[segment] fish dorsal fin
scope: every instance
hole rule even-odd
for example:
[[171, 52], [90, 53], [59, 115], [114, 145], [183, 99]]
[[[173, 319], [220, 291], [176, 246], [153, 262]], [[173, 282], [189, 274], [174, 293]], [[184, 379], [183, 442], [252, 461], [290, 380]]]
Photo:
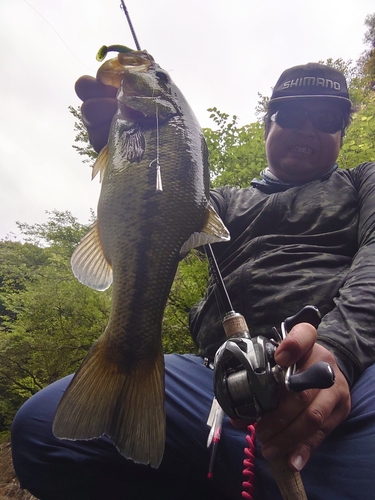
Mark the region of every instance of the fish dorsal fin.
[[188, 253], [192, 248], [196, 248], [204, 245], [218, 242], [229, 241], [230, 239], [230, 235], [228, 230], [219, 216], [213, 207], [211, 203], [209, 203], [206, 223], [202, 231], [193, 233], [181, 248], [181, 254], [184, 255]]
[[99, 171], [100, 173], [100, 182], [101, 184], [103, 178], [108, 161], [109, 152], [109, 148], [108, 144], [102, 148], [93, 166], [92, 175], [92, 181], [96, 176], [97, 175]]
[[71, 257], [71, 264], [74, 276], [82, 283], [96, 290], [103, 291], [107, 289], [112, 283], [112, 269], [105, 257], [101, 244], [96, 221], [87, 234], [82, 239]]

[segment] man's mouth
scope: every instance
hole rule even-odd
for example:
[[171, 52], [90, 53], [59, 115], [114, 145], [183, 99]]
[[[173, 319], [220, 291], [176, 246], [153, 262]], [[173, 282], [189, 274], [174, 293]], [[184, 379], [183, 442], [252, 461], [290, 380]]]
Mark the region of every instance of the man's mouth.
[[297, 146], [292, 146], [290, 150], [291, 152], [295, 152], [303, 154], [310, 155], [314, 152], [313, 151], [311, 148], [307, 147]]

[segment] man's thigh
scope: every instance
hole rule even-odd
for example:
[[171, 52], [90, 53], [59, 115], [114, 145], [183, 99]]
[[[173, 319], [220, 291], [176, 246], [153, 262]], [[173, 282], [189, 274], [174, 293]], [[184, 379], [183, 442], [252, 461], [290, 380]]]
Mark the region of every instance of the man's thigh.
[[[87, 441], [57, 440], [52, 433], [52, 423], [58, 403], [72, 376], [65, 377], [44, 389], [28, 400], [18, 412], [12, 427], [12, 441], [14, 465], [22, 486], [42, 499], [88, 499], [101, 498], [100, 489], [106, 484], [111, 486], [113, 499], [117, 494], [124, 498], [147, 498], [152, 492], [152, 499], [158, 491], [163, 499], [188, 496], [194, 489], [194, 498], [199, 498], [198, 492], [212, 489], [205, 484], [210, 454], [206, 446], [209, 429], [206, 424], [213, 396], [213, 375], [211, 370], [203, 366], [202, 358], [191, 355], [166, 355], [166, 402], [167, 430], [165, 454], [161, 465], [158, 470], [142, 465], [136, 465], [119, 454], [110, 440], [105, 437]], [[223, 491], [222, 499], [227, 494], [236, 498], [240, 490], [244, 440], [244, 433], [234, 429], [226, 418], [222, 442], [219, 451], [213, 485]]]

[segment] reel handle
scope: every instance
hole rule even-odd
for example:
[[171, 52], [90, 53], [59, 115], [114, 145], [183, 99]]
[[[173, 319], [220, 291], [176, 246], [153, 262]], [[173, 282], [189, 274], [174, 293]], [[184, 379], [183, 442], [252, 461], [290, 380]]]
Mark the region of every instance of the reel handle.
[[305, 306], [298, 312], [294, 315], [289, 317], [284, 320], [284, 325], [288, 333], [293, 327], [299, 323], [305, 322], [310, 324], [317, 329], [321, 321], [321, 315], [319, 310], [316, 306], [310, 305]]
[[319, 361], [303, 372], [294, 374], [285, 380], [285, 384], [288, 390], [295, 392], [300, 392], [312, 388], [323, 389], [331, 387], [335, 381], [335, 375], [330, 365], [323, 361]]

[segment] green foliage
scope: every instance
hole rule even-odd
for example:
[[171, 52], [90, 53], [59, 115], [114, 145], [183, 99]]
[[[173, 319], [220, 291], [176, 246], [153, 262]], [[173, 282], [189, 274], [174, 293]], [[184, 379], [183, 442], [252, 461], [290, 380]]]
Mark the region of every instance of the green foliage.
[[[23, 234], [23, 242], [11, 241], [0, 241], [0, 432], [8, 427], [14, 413], [24, 400], [46, 385], [75, 370], [94, 341], [101, 335], [107, 323], [110, 309], [110, 292], [97, 292], [80, 284], [73, 276], [70, 267], [70, 257], [78, 242], [88, 229], [89, 225], [82, 225], [68, 212], [48, 212], [48, 221], [43, 224], [16, 223]], [[225, 185], [246, 187], [267, 164], [264, 145], [262, 118], [267, 107], [268, 97], [259, 94], [259, 101], [256, 111], [257, 121], [244, 126], [238, 126], [238, 119], [214, 108], [209, 109], [214, 126], [204, 130], [210, 154], [211, 182], [214, 187]], [[375, 161], [375, 94], [374, 90], [375, 74], [374, 15], [367, 17], [365, 23], [368, 29], [365, 39], [371, 49], [364, 53], [356, 65], [349, 61], [329, 59], [326, 63], [343, 71], [348, 80], [350, 96], [357, 108], [339, 157], [340, 167], [353, 167], [363, 161]], [[190, 309], [205, 293], [208, 275], [207, 259], [197, 251], [190, 253], [179, 265], [164, 315], [163, 326], [163, 352], [194, 352], [195, 348], [188, 329], [188, 316]], [[83, 161], [92, 163], [97, 155], [89, 143], [79, 108], [69, 107], [75, 119], [76, 143], [73, 147], [84, 157]]]
[[36, 225], [18, 224], [22, 228], [27, 242], [0, 241], [0, 305], [1, 309], [0, 328], [0, 394], [2, 402], [0, 406], [0, 424], [8, 425], [12, 416], [22, 401], [29, 397], [42, 387], [75, 370], [91, 345], [102, 333], [108, 319], [110, 304], [110, 294], [97, 292], [81, 285], [73, 276], [70, 267], [70, 256], [73, 248], [88, 228], [78, 223], [69, 212], [52, 212], [46, 224]]
[[[25, 399], [52, 382], [76, 370], [92, 344], [104, 331], [110, 312], [110, 291], [97, 292], [79, 283], [72, 274], [70, 267], [70, 255], [89, 226], [82, 225], [68, 212], [50, 212], [47, 222], [43, 224], [31, 224], [17, 223], [23, 234], [23, 242], [0, 240], [0, 431], [8, 427], [15, 412]], [[204, 257], [197, 252], [193, 252], [180, 263], [163, 321], [163, 347], [165, 352], [194, 352], [194, 346], [188, 330], [188, 314], [191, 307], [204, 293], [207, 276], [207, 264]]]
[[210, 116], [218, 127], [214, 130], [210, 129], [204, 129], [204, 132], [210, 154], [210, 160], [211, 182], [214, 187], [221, 186], [229, 184], [233, 186], [243, 187], [248, 186], [253, 178], [259, 175], [259, 173], [267, 164], [266, 160], [263, 133], [263, 126], [259, 121], [242, 127], [238, 127], [236, 115], [229, 118], [228, 114], [220, 112], [217, 108], [211, 108], [207, 111], [211, 112]]
[[343, 168], [348, 168], [353, 167], [362, 162], [369, 161], [375, 161], [375, 144], [374, 140], [375, 134], [375, 93], [371, 92], [363, 100], [358, 112], [355, 113], [353, 120], [344, 139], [344, 143], [339, 156], [339, 165]]
[[80, 107], [74, 108], [73, 106], [69, 106], [69, 110], [76, 120], [74, 124], [74, 129], [77, 133], [74, 141], [81, 145], [71, 145], [78, 153], [80, 155], [86, 157], [81, 161], [84, 163], [88, 163], [92, 166], [94, 162], [98, 155], [94, 149], [91, 145], [89, 141], [89, 137], [85, 126], [83, 122]]
[[365, 21], [364, 23], [367, 28], [366, 33], [365, 31], [364, 41], [366, 44], [370, 46], [370, 48], [375, 49], [375, 12], [374, 14], [370, 14], [366, 16]]
[[196, 251], [192, 251], [185, 259], [180, 262], [172, 288], [169, 297], [163, 320], [163, 348], [165, 353], [190, 353], [195, 351], [195, 347], [190, 334], [188, 326], [188, 317], [191, 307], [198, 302], [205, 292], [208, 276], [208, 266], [205, 256]]
[[[375, 94], [371, 87], [371, 76], [364, 69], [366, 66], [366, 57], [362, 56], [360, 64], [354, 65], [351, 60], [346, 62], [341, 59], [334, 60], [328, 59], [325, 63], [343, 72], [346, 77], [348, 84], [349, 94], [354, 106], [355, 112], [345, 138], [339, 155], [338, 162], [341, 168], [350, 168], [355, 166], [364, 161], [375, 161], [375, 145], [374, 141], [375, 133]], [[371, 57], [371, 53], [367, 53], [367, 58]], [[375, 15], [371, 17], [375, 23]]]
[[373, 90], [375, 89], [375, 14], [369, 15], [365, 18], [365, 25], [367, 26], [367, 30], [364, 37], [364, 41], [369, 47], [369, 49], [365, 51], [360, 59], [359, 64], [362, 64], [362, 68], [363, 74], [367, 76], [368, 80], [368, 87]]
[[18, 222], [16, 223], [23, 236], [23, 240], [38, 246], [52, 246], [57, 245], [62, 250], [64, 250], [65, 255], [70, 257], [76, 245], [88, 230], [90, 225], [94, 222], [95, 217], [92, 211], [91, 216], [91, 220], [89, 225], [83, 225], [68, 211], [63, 211], [54, 210], [46, 212], [48, 216], [47, 222], [40, 224], [30, 224]]

